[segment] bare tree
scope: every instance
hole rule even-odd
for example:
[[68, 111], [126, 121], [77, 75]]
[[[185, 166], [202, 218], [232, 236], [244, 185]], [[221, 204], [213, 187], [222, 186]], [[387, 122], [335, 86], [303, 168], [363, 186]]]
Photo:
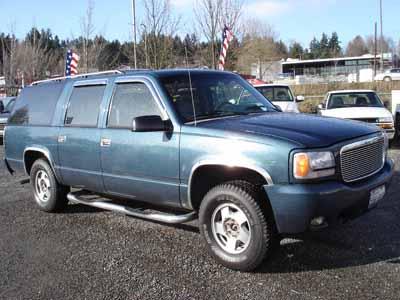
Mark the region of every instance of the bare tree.
[[[368, 49], [367, 45], [365, 41], [362, 37], [358, 35], [352, 40], [348, 43], [346, 50], [346, 55], [349, 56], [360, 56], [368, 53]], [[370, 52], [373, 53], [373, 52], [374, 51]]]
[[[392, 38], [385, 36], [381, 37], [378, 37], [377, 46], [378, 44], [378, 52], [381, 53], [381, 52], [386, 53], [393, 53], [395, 48], [395, 44]], [[371, 35], [366, 37], [366, 43], [369, 53], [374, 53], [374, 40], [375, 42], [374, 36]], [[380, 44], [382, 47], [382, 49], [380, 49]], [[381, 41], [382, 38], [382, 43]]]
[[229, 27], [231, 31], [235, 34], [240, 23], [240, 19], [242, 14], [244, 0], [197, 0], [194, 10], [194, 14], [196, 19], [199, 30], [210, 45], [211, 55], [212, 56], [210, 64], [212, 68], [216, 68], [217, 64], [216, 60], [217, 56], [217, 47], [216, 42], [219, 35], [222, 31], [225, 25]]
[[3, 59], [2, 57], [3, 65], [3, 73], [5, 77], [6, 85], [10, 86], [14, 85], [17, 76], [17, 72], [18, 68], [17, 61], [18, 41], [14, 33], [15, 25], [11, 25], [11, 31], [10, 29], [11, 34], [8, 36], [7, 40], [2, 39], [2, 47]]
[[93, 22], [94, 2], [93, 0], [88, 0], [87, 5], [88, 5], [86, 11], [85, 16], [81, 18], [81, 33], [83, 40], [82, 50], [83, 52], [83, 62], [82, 62], [84, 66], [85, 72], [88, 72], [89, 70], [90, 63], [89, 62], [90, 42], [91, 38], [94, 33], [95, 29]]
[[223, 0], [222, 3], [221, 25], [221, 27], [225, 25], [229, 27], [231, 31], [235, 34], [237, 34], [237, 30], [236, 30], [240, 25], [240, 21], [242, 16], [243, 10], [244, 0]]
[[273, 66], [273, 63], [280, 59], [276, 41], [277, 37], [276, 33], [270, 25], [259, 20], [250, 19], [246, 21], [246, 27], [243, 29], [244, 35], [239, 57], [239, 65], [242, 71], [249, 72], [251, 68], [252, 64], [257, 64], [259, 77], [263, 78], [264, 74]]
[[221, 13], [223, 5], [223, 0], [197, 0], [194, 11], [195, 16], [198, 24], [204, 36], [209, 43], [211, 48], [212, 62], [212, 68], [216, 68], [216, 38], [221, 26]]
[[146, 45], [149, 58], [149, 66], [157, 69], [171, 66], [171, 57], [173, 53], [172, 44], [172, 36], [176, 33], [180, 23], [180, 17], [173, 14], [170, 0], [144, 0], [144, 18], [142, 23], [144, 24], [145, 30], [142, 36], [146, 35]]

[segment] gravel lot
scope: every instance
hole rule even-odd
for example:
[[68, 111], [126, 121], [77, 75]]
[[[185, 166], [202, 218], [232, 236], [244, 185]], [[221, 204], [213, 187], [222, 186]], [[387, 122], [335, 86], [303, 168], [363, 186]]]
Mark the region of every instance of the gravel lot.
[[[265, 264], [254, 273], [241, 273], [232, 271], [218, 265], [208, 256], [195, 223], [179, 226], [167, 226], [123, 216], [78, 205], [70, 205], [65, 213], [57, 214], [47, 214], [37, 210], [31, 196], [29, 185], [22, 186], [17, 183], [17, 178], [9, 176], [1, 163], [0, 172], [0, 299], [7, 299], [321, 299], [400, 299], [400, 204], [398, 200], [400, 192], [400, 150], [391, 150], [391, 157], [397, 161], [396, 175], [386, 198], [374, 211], [344, 226], [309, 235], [303, 239], [286, 239], [282, 241], [280, 249], [271, 262]], [[1, 148], [0, 157], [4, 154]]]

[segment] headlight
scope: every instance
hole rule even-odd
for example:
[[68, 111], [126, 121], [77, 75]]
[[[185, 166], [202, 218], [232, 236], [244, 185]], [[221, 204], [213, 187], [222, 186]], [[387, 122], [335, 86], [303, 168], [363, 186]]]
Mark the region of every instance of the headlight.
[[381, 123], [393, 123], [393, 119], [390, 115], [390, 117], [382, 117], [378, 119], [378, 122]]
[[294, 161], [293, 174], [296, 179], [311, 179], [324, 177], [331, 176], [335, 174], [335, 161], [334, 156], [332, 152], [303, 152], [301, 153], [296, 153], [294, 156]]

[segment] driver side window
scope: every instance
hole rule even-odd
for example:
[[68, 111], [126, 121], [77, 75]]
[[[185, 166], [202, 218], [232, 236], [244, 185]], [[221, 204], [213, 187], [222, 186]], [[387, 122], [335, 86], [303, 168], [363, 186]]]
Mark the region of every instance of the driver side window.
[[108, 121], [108, 128], [125, 128], [130, 129], [132, 126], [132, 122], [134, 118], [141, 116], [155, 115], [162, 116], [156, 102], [152, 94], [148, 88], [144, 83], [120, 83], [116, 85], [110, 109]]

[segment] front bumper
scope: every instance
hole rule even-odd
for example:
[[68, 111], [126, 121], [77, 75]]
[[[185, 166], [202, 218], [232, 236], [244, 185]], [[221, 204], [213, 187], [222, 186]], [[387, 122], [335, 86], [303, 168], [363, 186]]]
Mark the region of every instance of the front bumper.
[[356, 183], [348, 184], [340, 182], [329, 182], [314, 184], [292, 184], [264, 186], [272, 207], [278, 232], [282, 234], [293, 234], [305, 232], [311, 229], [310, 223], [313, 218], [323, 216], [329, 226], [330, 225], [359, 216], [368, 211], [369, 199], [371, 190], [379, 186], [384, 185], [388, 188], [392, 178], [394, 166], [392, 161], [389, 158], [380, 172], [366, 179]]

